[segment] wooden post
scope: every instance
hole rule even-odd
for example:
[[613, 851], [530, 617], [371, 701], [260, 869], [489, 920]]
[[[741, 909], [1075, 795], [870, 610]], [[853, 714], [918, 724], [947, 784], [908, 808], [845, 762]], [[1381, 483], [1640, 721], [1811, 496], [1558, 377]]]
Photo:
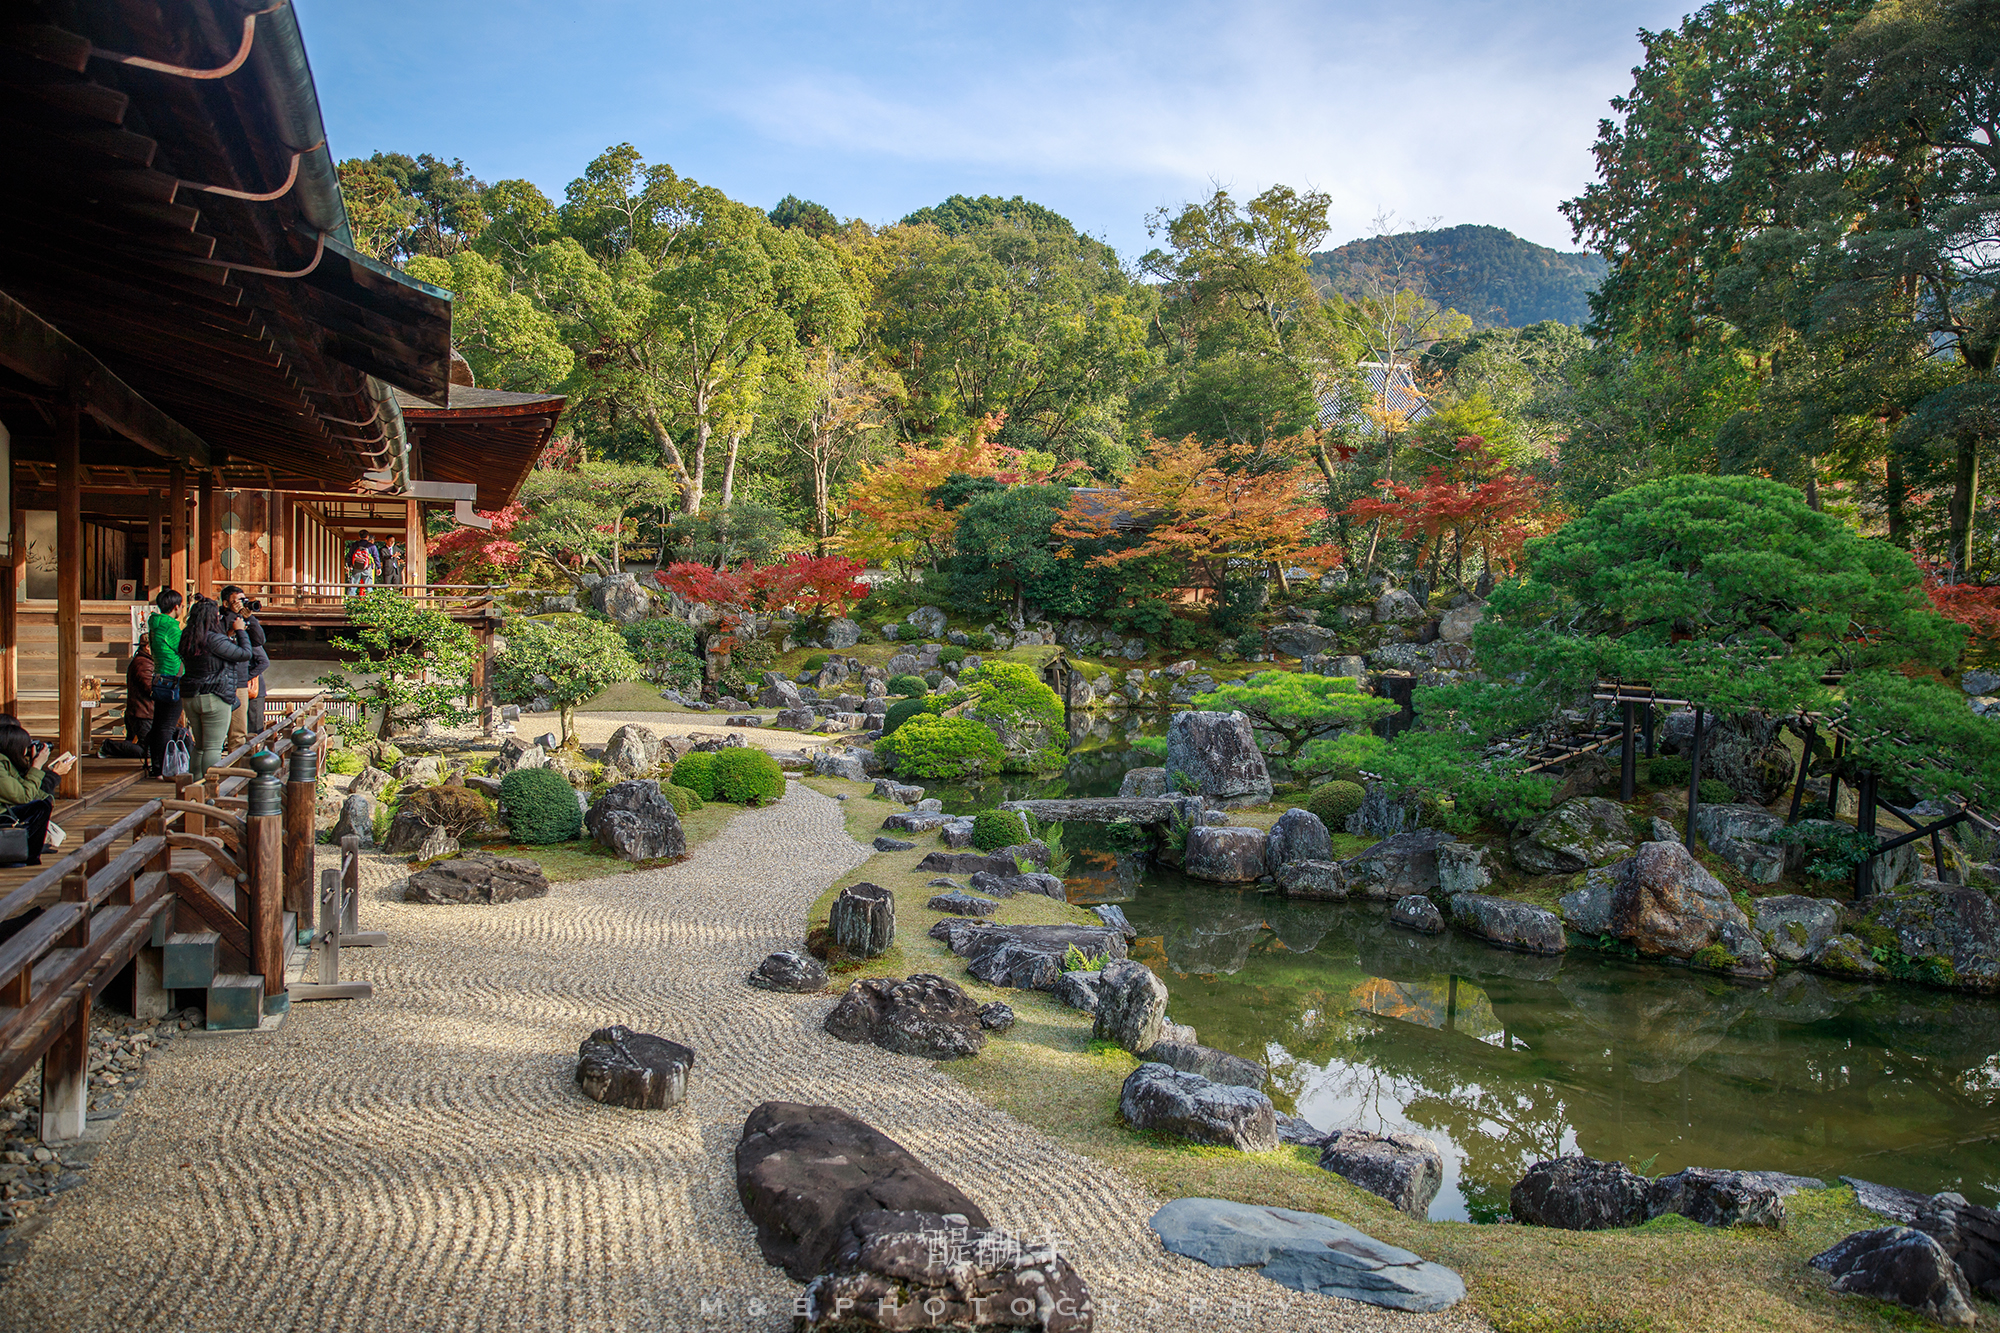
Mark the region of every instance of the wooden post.
[[76, 755], [76, 762], [58, 780], [57, 795], [71, 799], [81, 796], [84, 756], [81, 698], [82, 626], [81, 619], [83, 548], [80, 502], [80, 413], [74, 402], [66, 401], [58, 407], [56, 427], [57, 583], [57, 659], [58, 729], [56, 750]]
[[1816, 739], [1816, 721], [1809, 721], [1804, 738], [1801, 759], [1787, 820], [1788, 824], [1796, 822], [1799, 816], [1808, 777], [1813, 745]]
[[1635, 704], [1629, 700], [1622, 703], [1621, 750], [1621, 800], [1629, 802], [1635, 797], [1636, 788]]
[[1684, 845], [1691, 854], [1694, 850], [1696, 810], [1698, 806], [1704, 710], [1697, 705], [1694, 709], [1694, 726], [1692, 742], [1691, 771], [1687, 796], [1687, 821], [1684, 836]]
[[164, 503], [161, 489], [154, 488], [148, 491], [148, 512], [149, 516], [148, 543], [145, 566], [146, 591], [149, 596], [167, 581], [163, 535]]
[[[279, 756], [262, 749], [248, 757], [247, 764], [259, 775], [248, 782], [246, 867], [250, 881], [251, 910], [245, 913], [252, 939], [252, 968], [263, 975], [266, 1013], [284, 1008], [285, 974], [289, 949], [283, 935], [283, 914], [286, 909], [283, 845], [283, 783], [278, 776]], [[274, 1007], [271, 1002], [275, 996], [281, 1001]]]
[[[79, 1138], [84, 1132], [87, 1114], [90, 999], [86, 995], [79, 1004], [76, 1017], [45, 1054], [42, 1076], [40, 1138], [47, 1143]], [[81, 904], [84, 910], [77, 925], [57, 939], [59, 948], [81, 948], [87, 945], [90, 931], [87, 879], [80, 869], [63, 877], [60, 892], [60, 902]]]
[[[1877, 776], [1873, 771], [1863, 771], [1857, 775], [1855, 783], [1858, 804], [1857, 828], [1873, 845], [1876, 833], [1876, 798]], [[1854, 873], [1854, 898], [1858, 902], [1871, 896], [1874, 858], [1872, 853], [1856, 865]]]
[[189, 585], [189, 524], [187, 487], [185, 473], [179, 464], [174, 464], [170, 470], [169, 514], [171, 521], [171, 544], [168, 560], [168, 584], [185, 595]]
[[18, 623], [17, 612], [25, 571], [25, 539], [17, 510], [10, 536], [10, 555], [8, 585], [0, 602], [0, 666], [0, 711], [18, 715]]
[[198, 509], [197, 519], [198, 547], [197, 583], [199, 592], [213, 598], [216, 589], [215, 566], [215, 503], [214, 473], [205, 470], [199, 476], [197, 489]]
[[360, 844], [358, 836], [348, 835], [341, 841], [342, 927], [343, 933], [353, 933], [358, 927], [359, 861]]
[[286, 899], [289, 910], [297, 912], [300, 928], [308, 927], [314, 895], [315, 800], [318, 769], [318, 736], [303, 723], [292, 734], [291, 764], [283, 800]]
[[275, 599], [290, 592], [295, 580], [295, 554], [291, 534], [292, 510], [289, 496], [284, 491], [272, 491], [268, 517], [272, 545], [271, 556], [271, 582], [275, 585], [271, 590], [271, 596]]
[[1841, 780], [1840, 763], [1844, 753], [1845, 737], [1836, 731], [1833, 752], [1833, 762], [1829, 780], [1829, 795], [1828, 800], [1831, 819], [1838, 821], [1838, 800]]
[[409, 498], [405, 503], [404, 558], [404, 580], [406, 589], [413, 592], [426, 581], [420, 574], [419, 553], [423, 547], [423, 520], [419, 500]]
[[1656, 719], [1654, 705], [1650, 702], [1644, 705], [1643, 723], [1644, 745], [1644, 755], [1649, 760], [1655, 757]]

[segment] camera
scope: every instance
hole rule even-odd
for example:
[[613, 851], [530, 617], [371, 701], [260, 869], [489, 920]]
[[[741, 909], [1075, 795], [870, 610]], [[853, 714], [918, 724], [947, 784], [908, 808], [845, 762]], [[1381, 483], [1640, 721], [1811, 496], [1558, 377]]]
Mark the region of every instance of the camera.
[[245, 597], [242, 603], [243, 607], [246, 611], [253, 612], [261, 611], [262, 607], [261, 600]]

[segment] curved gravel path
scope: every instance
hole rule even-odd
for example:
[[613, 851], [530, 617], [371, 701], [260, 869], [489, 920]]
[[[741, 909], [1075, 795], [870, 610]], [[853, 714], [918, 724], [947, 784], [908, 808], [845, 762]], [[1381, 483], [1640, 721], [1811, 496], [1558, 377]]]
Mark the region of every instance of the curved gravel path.
[[[1101, 1329], [1470, 1329], [1484, 1326], [1470, 1315], [1414, 1317], [1288, 1292], [1249, 1272], [1221, 1272], [1163, 1253], [1143, 1224], [1159, 1201], [1140, 1187], [980, 1102], [927, 1062], [836, 1042], [818, 1028], [831, 1000], [753, 991], [740, 978], [763, 954], [796, 941], [804, 912], [824, 887], [871, 855], [848, 837], [832, 800], [796, 783], [778, 806], [744, 815], [678, 867], [555, 886], [546, 899], [481, 909], [405, 906], [393, 864], [373, 862], [362, 924], [388, 932], [389, 947], [346, 954], [344, 973], [376, 983], [372, 1001], [301, 1005], [278, 1033], [181, 1041], [151, 1065], [151, 1082], [120, 1122], [85, 1188], [64, 1196], [0, 1296], [0, 1328], [45, 1330], [571, 1330], [787, 1329], [796, 1286], [762, 1261], [733, 1187], [732, 1151], [750, 1108], [772, 1098], [841, 1105], [882, 1128], [982, 1203], [998, 1226], [1055, 1235], [1094, 1287]], [[688, 1104], [664, 1114], [609, 1109], [580, 1097], [571, 1081], [577, 1042], [594, 1027], [619, 1021], [686, 1041], [699, 1053]]]

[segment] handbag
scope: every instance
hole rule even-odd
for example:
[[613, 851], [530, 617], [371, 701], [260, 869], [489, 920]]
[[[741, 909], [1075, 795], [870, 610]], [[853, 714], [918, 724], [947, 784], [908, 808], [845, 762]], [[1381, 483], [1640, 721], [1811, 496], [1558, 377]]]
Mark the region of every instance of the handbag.
[[178, 728], [168, 740], [164, 748], [160, 771], [162, 777], [170, 778], [189, 775], [191, 771], [191, 735], [186, 728]]
[[18, 811], [19, 807], [10, 807], [0, 811], [0, 865], [12, 866], [24, 864], [29, 860], [28, 831]]

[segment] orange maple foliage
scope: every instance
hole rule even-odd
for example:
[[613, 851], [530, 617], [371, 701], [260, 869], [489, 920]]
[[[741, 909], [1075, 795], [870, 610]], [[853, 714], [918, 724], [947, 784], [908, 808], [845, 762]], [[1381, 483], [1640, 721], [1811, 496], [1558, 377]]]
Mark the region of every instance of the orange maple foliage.
[[1327, 515], [1308, 495], [1319, 479], [1314, 469], [1301, 463], [1300, 451], [1309, 446], [1296, 437], [1263, 447], [1205, 442], [1189, 437], [1178, 442], [1153, 439], [1118, 489], [1077, 494], [1053, 529], [1071, 554], [1076, 543], [1101, 541], [1124, 531], [1129, 539], [1091, 560], [1103, 568], [1158, 558], [1172, 559], [1188, 572], [1190, 583], [1217, 593], [1233, 565], [1300, 564], [1324, 568], [1339, 562], [1337, 549], [1314, 542], [1310, 529]]
[[908, 566], [934, 562], [948, 553], [960, 512], [936, 506], [932, 494], [955, 475], [994, 479], [1006, 485], [1048, 483], [1081, 465], [1070, 463], [1045, 472], [1029, 466], [1023, 451], [993, 442], [1005, 416], [995, 413], [979, 421], [966, 441], [951, 436], [936, 444], [905, 442], [896, 456], [863, 468], [849, 489], [850, 522], [834, 544], [847, 553], [870, 562]]
[[1478, 549], [1487, 568], [1499, 576], [1516, 570], [1526, 539], [1556, 530], [1569, 516], [1546, 506], [1545, 486], [1535, 479], [1516, 472], [1488, 450], [1482, 436], [1464, 436], [1456, 440], [1456, 456], [1447, 466], [1433, 467], [1419, 487], [1386, 481], [1378, 482], [1382, 495], [1357, 498], [1342, 513], [1362, 523], [1378, 520], [1396, 529], [1403, 540], [1418, 540], [1417, 564], [1435, 580], [1447, 559], [1453, 565], [1453, 576], [1462, 582], [1463, 560], [1467, 550]]

